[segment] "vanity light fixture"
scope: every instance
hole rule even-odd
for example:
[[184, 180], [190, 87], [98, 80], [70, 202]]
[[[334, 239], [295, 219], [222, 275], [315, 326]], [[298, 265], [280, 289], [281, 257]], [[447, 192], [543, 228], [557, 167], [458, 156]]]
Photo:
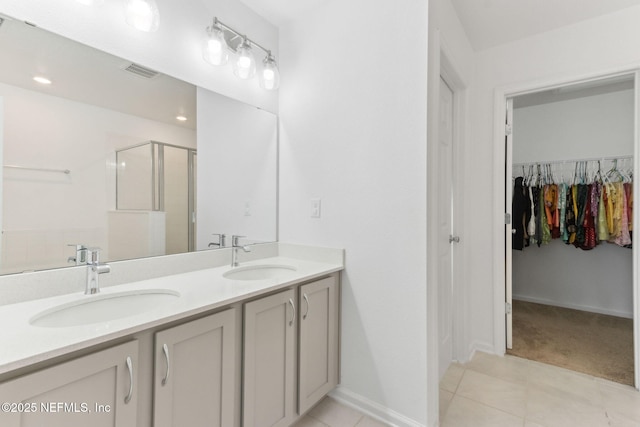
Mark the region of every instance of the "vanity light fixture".
[[259, 80], [261, 87], [267, 90], [274, 90], [278, 88], [280, 79], [279, 73], [275, 59], [269, 50], [267, 56], [263, 61], [263, 67], [261, 73], [261, 77]]
[[178, 115], [177, 117], [176, 115], [176, 120], [181, 121], [183, 122], [188, 120], [187, 117], [186, 117], [182, 115]]
[[141, 31], [150, 32], [156, 31], [159, 26], [159, 11], [155, 0], [125, 0], [125, 21], [133, 27]]
[[266, 55], [259, 68], [259, 85], [266, 90], [276, 90], [279, 86], [280, 77], [275, 59], [269, 50], [218, 20], [218, 18], [214, 16], [213, 24], [206, 28], [207, 35], [203, 44], [203, 57], [206, 62], [213, 65], [225, 65], [228, 60], [230, 50], [236, 53], [232, 63], [234, 75], [243, 80], [251, 79], [256, 73], [256, 62], [253, 51], [257, 48], [263, 51]]
[[39, 83], [44, 85], [48, 85], [52, 84], [52, 81], [49, 79], [45, 77], [40, 76], [36, 76], [32, 78], [34, 79], [33, 80]]
[[237, 57], [233, 64], [234, 75], [243, 80], [247, 80], [251, 78], [255, 75], [256, 67], [255, 59], [251, 47], [245, 35], [237, 50]]
[[214, 19], [212, 26], [206, 28], [207, 36], [204, 41], [203, 48], [203, 59], [211, 65], [223, 65], [227, 64], [229, 56], [229, 48], [225, 39], [224, 30], [219, 26], [217, 18]]

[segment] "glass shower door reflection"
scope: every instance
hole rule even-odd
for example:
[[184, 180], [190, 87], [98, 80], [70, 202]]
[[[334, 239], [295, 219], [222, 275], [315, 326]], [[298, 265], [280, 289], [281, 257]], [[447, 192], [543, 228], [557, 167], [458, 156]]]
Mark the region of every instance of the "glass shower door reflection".
[[116, 152], [117, 166], [117, 211], [135, 211], [164, 212], [164, 254], [174, 254], [193, 251], [195, 247], [195, 196], [196, 150], [152, 141], [141, 145]]

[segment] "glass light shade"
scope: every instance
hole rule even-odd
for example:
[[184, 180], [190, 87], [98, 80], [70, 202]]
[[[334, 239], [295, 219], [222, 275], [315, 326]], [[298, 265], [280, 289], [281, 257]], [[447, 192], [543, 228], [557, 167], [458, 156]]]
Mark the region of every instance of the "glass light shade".
[[262, 88], [268, 90], [274, 90], [278, 89], [280, 81], [279, 73], [276, 62], [274, 57], [269, 53], [263, 61], [263, 66], [260, 75], [259, 83]]
[[224, 32], [217, 26], [207, 27], [207, 36], [204, 41], [202, 55], [203, 53], [203, 59], [208, 63], [212, 65], [224, 65], [228, 62], [229, 54], [228, 46], [224, 37]]
[[133, 27], [141, 31], [149, 32], [156, 31], [159, 25], [159, 12], [155, 0], [125, 0], [125, 21]]
[[237, 59], [233, 62], [234, 74], [239, 78], [245, 80], [252, 78], [255, 74], [256, 68], [255, 63], [255, 59], [251, 47], [245, 39], [237, 50]]

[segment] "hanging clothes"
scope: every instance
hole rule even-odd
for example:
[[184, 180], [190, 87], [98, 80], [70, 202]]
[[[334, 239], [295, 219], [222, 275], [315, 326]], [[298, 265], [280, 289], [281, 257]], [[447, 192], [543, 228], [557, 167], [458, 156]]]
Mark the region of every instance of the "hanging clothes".
[[626, 192], [623, 185], [619, 185], [619, 189], [621, 196], [621, 205], [620, 210], [621, 214], [620, 227], [620, 234], [615, 238], [615, 243], [620, 246], [626, 246], [631, 244], [631, 239], [629, 231], [629, 222], [627, 204], [627, 199]]
[[551, 242], [551, 233], [548, 221], [546, 217], [546, 209], [544, 195], [545, 190], [544, 187], [539, 187], [539, 213], [540, 235], [540, 239], [537, 243], [539, 247], [542, 244], [547, 244]]
[[609, 241], [609, 235], [605, 205], [605, 193], [604, 188], [602, 184], [598, 184], [600, 194], [599, 198], [598, 213], [598, 241]]
[[535, 236], [536, 232], [535, 209], [533, 190], [532, 186], [528, 186], [529, 200], [530, 211], [529, 218], [527, 226], [527, 232], [529, 239], [527, 246], [536, 244], [536, 240]]
[[604, 175], [600, 170], [600, 160], [596, 169], [589, 168], [586, 161], [576, 162], [573, 184], [556, 183], [549, 165], [539, 165], [537, 178], [532, 175], [533, 165], [530, 166], [529, 178], [519, 177], [514, 181], [514, 196], [512, 204], [514, 234], [512, 243], [514, 249], [520, 250], [532, 244], [540, 247], [556, 238], [583, 250], [592, 250], [605, 241], [622, 247], [631, 248], [633, 239], [633, 184], [631, 180], [632, 174], [617, 169], [617, 161], [614, 160], [612, 169]]
[[594, 184], [586, 185], [587, 189], [587, 195], [586, 199], [584, 215], [584, 219], [582, 225], [584, 232], [584, 239], [580, 247], [581, 249], [585, 250], [589, 250], [595, 248], [597, 244], [596, 236], [595, 223], [592, 210], [591, 203]]
[[558, 209], [558, 186], [555, 184], [550, 184], [544, 186], [545, 214], [547, 223], [551, 231], [552, 238], [556, 238], [560, 237]]
[[558, 197], [559, 201], [560, 218], [559, 221], [560, 236], [565, 243], [568, 239], [568, 234], [566, 226], [566, 222], [567, 190], [567, 183], [560, 183], [560, 193]]
[[512, 236], [512, 248], [518, 250], [523, 250], [524, 246], [528, 244], [528, 235], [526, 231], [526, 226], [530, 220], [531, 211], [528, 188], [524, 184], [524, 177], [517, 177], [515, 180], [513, 193], [512, 208], [512, 213], [513, 217], [512, 222], [512, 226], [514, 233]]

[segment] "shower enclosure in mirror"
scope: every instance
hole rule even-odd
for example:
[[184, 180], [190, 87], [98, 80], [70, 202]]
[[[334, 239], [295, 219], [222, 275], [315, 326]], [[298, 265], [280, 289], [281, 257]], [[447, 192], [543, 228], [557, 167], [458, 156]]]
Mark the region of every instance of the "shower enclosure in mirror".
[[109, 212], [109, 259], [114, 260], [137, 258], [149, 256], [181, 253], [195, 250], [196, 196], [195, 192], [196, 150], [154, 141], [150, 141], [139, 145], [116, 151], [116, 210]]
[[[277, 241], [277, 115], [237, 101], [13, 19], [7, 17], [0, 26], [0, 49], [3, 65], [0, 69], [0, 135], [1, 157], [4, 167], [0, 175], [1, 207], [0, 274], [74, 266], [75, 244], [101, 248], [103, 262], [208, 249], [215, 233], [247, 235], [247, 241]], [[44, 86], [34, 81], [33, 77], [46, 72], [53, 83]], [[187, 121], [178, 121], [176, 116], [185, 116]], [[200, 166], [196, 167], [196, 149]]]

